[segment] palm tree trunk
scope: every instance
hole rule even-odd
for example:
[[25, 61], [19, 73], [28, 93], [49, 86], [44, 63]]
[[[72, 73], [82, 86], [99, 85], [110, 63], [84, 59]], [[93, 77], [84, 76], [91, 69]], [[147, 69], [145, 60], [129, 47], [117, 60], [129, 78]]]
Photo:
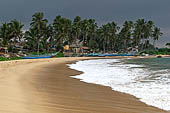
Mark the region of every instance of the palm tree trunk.
[[138, 46], [138, 42], [136, 38], [136, 46]]
[[39, 55], [39, 47], [40, 43], [39, 45], [39, 39], [38, 41], [38, 45], [37, 52]]
[[113, 49], [115, 52], [116, 41], [114, 41], [113, 44]]
[[142, 39], [142, 46], [141, 50], [145, 49], [144, 48], [144, 39]]
[[128, 41], [124, 40], [124, 48], [125, 52], [127, 48], [127, 42]]
[[85, 46], [85, 36], [83, 36], [83, 46]]
[[103, 44], [104, 54], [105, 52], [105, 44], [103, 40]]
[[14, 48], [16, 45], [16, 37], [14, 37]]
[[153, 46], [155, 49], [155, 39], [153, 42]]

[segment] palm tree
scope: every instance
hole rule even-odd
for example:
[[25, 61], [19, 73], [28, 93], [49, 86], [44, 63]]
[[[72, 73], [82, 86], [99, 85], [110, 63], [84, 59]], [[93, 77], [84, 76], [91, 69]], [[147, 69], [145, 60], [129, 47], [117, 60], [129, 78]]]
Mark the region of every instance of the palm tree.
[[[25, 32], [24, 38], [25, 43], [28, 48], [38, 53], [42, 50], [52, 51], [51, 47], [52, 48], [57, 47], [63, 48], [65, 44], [71, 45], [75, 42], [76, 45], [79, 40], [79, 43], [90, 48], [94, 50], [98, 49], [105, 52], [114, 51], [126, 51], [128, 47], [138, 46], [139, 50], [152, 47], [150, 43], [151, 39], [153, 40], [153, 44], [155, 47], [155, 41], [158, 40], [163, 33], [161, 33], [160, 28], [156, 27], [152, 21], [146, 21], [143, 19], [139, 19], [134, 23], [131, 21], [125, 21], [121, 30], [118, 30], [121, 28], [114, 22], [109, 23], [102, 25], [99, 29], [95, 19], [82, 19], [78, 16], [75, 17], [73, 21], [69, 19], [60, 16], [56, 16], [52, 24], [47, 25], [48, 20], [44, 18], [44, 14], [40, 12], [33, 14], [29, 30]], [[5, 23], [0, 26], [0, 37], [2, 45], [8, 47], [11, 43], [15, 46], [18, 40], [20, 42], [23, 37], [23, 30], [24, 25], [20, 22], [16, 20], [13, 20], [9, 23]]]
[[89, 40], [87, 40], [89, 33], [89, 28], [90, 30], [89, 25], [89, 21], [86, 19], [85, 19], [81, 21], [81, 25], [82, 37], [83, 46], [87, 46], [87, 41]]
[[[142, 44], [142, 48], [144, 48], [144, 45], [149, 46], [150, 44], [149, 42], [148, 44], [150, 38], [152, 37], [154, 24], [152, 21], [149, 21], [145, 23], [144, 30], [144, 41], [147, 42], [147, 43]], [[146, 45], [147, 44], [149, 45]]]
[[32, 23], [29, 25], [31, 25], [31, 29], [35, 30], [36, 31], [37, 45], [37, 53], [39, 53], [40, 46], [40, 42], [44, 34], [44, 31], [46, 28], [48, 20], [46, 19], [44, 19], [44, 14], [39, 12], [37, 13], [36, 13], [32, 16], [33, 18], [32, 19]]
[[100, 42], [102, 43], [104, 52], [105, 53], [107, 49], [108, 51], [108, 45], [110, 41], [109, 39], [110, 35], [110, 30], [109, 32], [110, 28], [109, 30], [109, 24], [105, 24], [107, 25], [103, 25], [100, 29], [101, 29], [100, 32]]
[[37, 43], [38, 41], [37, 34], [36, 30], [32, 29], [29, 29], [29, 31], [26, 31], [24, 37], [25, 42], [25, 46], [30, 50], [34, 52], [34, 51], [38, 51], [36, 50], [37, 48]]
[[2, 40], [2, 44], [4, 47], [8, 47], [9, 46], [9, 42], [12, 38], [11, 29], [9, 23], [3, 23], [1, 27], [0, 25], [0, 37]]
[[54, 20], [53, 24], [56, 41], [57, 40], [62, 47], [64, 43], [69, 42], [71, 43], [72, 40], [69, 38], [71, 38], [72, 26], [72, 21], [68, 19], [64, 18], [60, 17], [62, 16], [57, 16]]
[[131, 40], [132, 33], [133, 23], [132, 21], [125, 21], [125, 22], [122, 29], [121, 30], [119, 34], [120, 37], [123, 42], [122, 41], [123, 49], [126, 50], [127, 49], [127, 45], [129, 45]]
[[12, 33], [14, 40], [14, 47], [16, 44], [17, 39], [19, 41], [21, 41], [21, 39], [23, 35], [23, 31], [22, 30], [24, 26], [21, 22], [19, 22], [15, 19], [16, 20], [12, 20], [9, 25], [10, 25], [12, 32]]
[[55, 43], [54, 33], [54, 29], [52, 25], [51, 24], [47, 26], [45, 34], [45, 37], [47, 37], [47, 41], [48, 49], [47, 47], [48, 51], [51, 51], [51, 48], [54, 47]]
[[103, 45], [103, 47], [104, 53], [110, 50], [114, 51], [113, 50], [115, 49], [118, 37], [118, 36], [117, 32], [119, 31], [119, 27], [115, 22], [111, 22], [111, 23], [106, 24], [101, 27], [100, 28], [98, 31], [100, 35], [99, 34], [100, 40], [100, 42], [97, 42]]
[[152, 36], [153, 29], [154, 25], [153, 21], [148, 21], [147, 23], [146, 21], [144, 28], [145, 26], [144, 33], [144, 38], [148, 39], [148, 38]]
[[96, 21], [95, 23], [95, 19], [89, 19], [89, 34], [88, 45], [89, 47], [94, 49], [94, 48], [96, 45], [95, 38], [96, 32], [98, 27]]
[[145, 20], [143, 19], [138, 19], [134, 25], [134, 27], [133, 36], [137, 47], [138, 46], [139, 48], [139, 45], [141, 42], [142, 39], [143, 41], [144, 37], [145, 24]]
[[73, 34], [75, 38], [73, 40], [75, 41], [79, 39], [81, 34], [81, 17], [77, 16], [74, 18], [73, 24], [72, 31], [73, 29]]
[[164, 35], [163, 34], [160, 29], [161, 28], [155, 27], [152, 35], [153, 35], [153, 45], [155, 48], [155, 41], [159, 39], [160, 37], [160, 36]]
[[112, 52], [115, 48], [117, 41], [118, 36], [117, 32], [118, 32], [120, 28], [117, 24], [118, 23], [115, 23], [114, 21], [110, 23], [108, 23], [109, 30], [108, 28], [109, 32], [109, 44], [110, 48], [109, 46], [110, 50], [112, 50]]

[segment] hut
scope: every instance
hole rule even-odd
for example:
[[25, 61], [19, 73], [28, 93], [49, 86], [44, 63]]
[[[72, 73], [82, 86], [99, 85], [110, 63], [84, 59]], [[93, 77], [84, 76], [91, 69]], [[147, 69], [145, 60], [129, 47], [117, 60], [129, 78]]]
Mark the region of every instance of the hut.
[[75, 41], [75, 42], [70, 45], [70, 52], [72, 52], [74, 54], [78, 54], [82, 53], [82, 48], [81, 50], [82, 46], [82, 42], [81, 42], [78, 40]]
[[85, 54], [90, 52], [90, 51], [89, 47], [84, 46], [80, 49], [82, 49], [82, 53]]
[[70, 52], [72, 52], [76, 54], [81, 53], [81, 47], [77, 46], [79, 45], [72, 44], [70, 47]]
[[8, 48], [6, 47], [0, 47], [0, 53], [4, 53], [7, 54], [8, 52]]

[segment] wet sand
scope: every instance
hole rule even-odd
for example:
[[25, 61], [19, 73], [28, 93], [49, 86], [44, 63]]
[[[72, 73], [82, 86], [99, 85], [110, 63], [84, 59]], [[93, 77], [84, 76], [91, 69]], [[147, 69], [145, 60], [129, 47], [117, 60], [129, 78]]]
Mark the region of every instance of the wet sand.
[[110, 90], [112, 88], [91, 84], [83, 83], [76, 79], [69, 77], [75, 75], [82, 73], [77, 71], [69, 69], [66, 64], [73, 63], [78, 60], [88, 59], [90, 58], [59, 58], [57, 59], [35, 60], [24, 60], [16, 61], [0, 62], [0, 113], [167, 113], [167, 112], [147, 105], [141, 102], [137, 99], [135, 97]]

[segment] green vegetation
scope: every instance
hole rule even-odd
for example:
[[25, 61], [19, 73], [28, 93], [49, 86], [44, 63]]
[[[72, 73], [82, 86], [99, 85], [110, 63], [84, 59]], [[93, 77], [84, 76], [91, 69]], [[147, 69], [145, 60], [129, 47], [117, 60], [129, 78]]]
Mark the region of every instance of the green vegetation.
[[166, 48], [159, 48], [161, 49], [156, 48], [158, 49], [146, 50], [142, 51], [139, 53], [140, 55], [144, 54], [153, 55], [170, 55], [170, 49]]
[[[44, 19], [44, 13], [39, 12], [32, 15], [32, 21], [29, 28], [25, 33], [23, 30], [24, 25], [20, 22], [16, 20], [12, 20], [11, 22], [7, 23], [3, 23], [0, 27], [0, 47], [7, 47], [10, 52], [17, 52], [16, 47], [17, 45], [22, 46], [24, 50], [28, 53], [38, 54], [42, 54], [44, 51], [50, 53], [58, 51], [63, 51], [63, 46], [67, 45], [71, 45], [79, 42], [79, 45], [88, 47], [90, 50], [95, 51], [106, 53], [107, 52], [117, 52], [124, 53], [128, 51], [128, 48], [136, 48], [140, 51], [147, 49], [155, 49], [155, 43], [162, 35], [160, 28], [156, 27], [152, 21], [146, 21], [143, 19], [139, 19], [135, 22], [129, 21], [125, 21], [122, 27], [118, 26], [117, 22], [110, 22], [99, 27], [94, 19], [83, 19], [79, 16], [75, 17], [73, 21], [69, 19], [60, 16], [56, 16], [52, 23], [48, 23], [48, 19]], [[60, 54], [59, 56], [64, 56]]]
[[15, 60], [20, 60], [22, 58], [20, 57], [12, 57], [10, 58], [0, 57], [0, 61], [4, 61]]
[[64, 53], [59, 52], [56, 56], [53, 57], [57, 58], [60, 57], [64, 57]]

